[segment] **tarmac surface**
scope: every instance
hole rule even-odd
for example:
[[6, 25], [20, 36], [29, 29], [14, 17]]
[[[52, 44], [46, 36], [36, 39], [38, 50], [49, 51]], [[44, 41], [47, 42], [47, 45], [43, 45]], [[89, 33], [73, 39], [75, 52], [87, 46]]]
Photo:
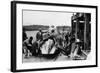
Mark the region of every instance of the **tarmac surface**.
[[31, 57], [25, 58], [23, 55], [23, 63], [38, 62], [48, 62], [61, 61], [65, 61], [72, 60], [72, 59], [62, 54], [63, 55], [59, 55], [57, 58], [49, 59], [48, 59], [41, 57], [29, 56]]

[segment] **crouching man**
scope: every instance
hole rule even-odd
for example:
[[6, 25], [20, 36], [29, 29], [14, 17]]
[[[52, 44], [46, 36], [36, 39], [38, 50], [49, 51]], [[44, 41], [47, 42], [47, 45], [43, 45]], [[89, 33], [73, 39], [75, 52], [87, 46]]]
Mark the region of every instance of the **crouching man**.
[[30, 39], [26, 39], [23, 43], [23, 50], [26, 58], [27, 57], [28, 57], [32, 55], [31, 53], [32, 51], [32, 43], [33, 37], [28, 38]]

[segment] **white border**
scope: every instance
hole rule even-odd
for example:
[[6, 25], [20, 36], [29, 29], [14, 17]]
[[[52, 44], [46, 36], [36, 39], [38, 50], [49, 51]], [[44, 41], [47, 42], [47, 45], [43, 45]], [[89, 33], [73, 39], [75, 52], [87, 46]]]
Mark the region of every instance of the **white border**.
[[[96, 29], [96, 13], [95, 15], [96, 11], [95, 8], [89, 8], [73, 7], [69, 7], [65, 6], [67, 7], [52, 6], [36, 5], [21, 4], [17, 4], [17, 13], [16, 11], [17, 15], [17, 20], [16, 24], [17, 28], [16, 34], [17, 32], [17, 42], [16, 53], [17, 61], [16, 66], [17, 64], [17, 70], [28, 69], [32, 69], [45, 68], [60, 67], [65, 67], [78, 66], [93, 65], [95, 65], [96, 61], [95, 63], [96, 57], [96, 47], [95, 42], [96, 44], [95, 39], [96, 41], [95, 37], [96, 38], [95, 34], [96, 32], [95, 27]], [[22, 9], [38, 10], [47, 10], [51, 11], [49, 10], [56, 11], [65, 11], [76, 12], [80, 12], [91, 13], [91, 40], [92, 38], [91, 43], [91, 53], [90, 55], [92, 56], [90, 60], [86, 60], [74, 61], [66, 61], [50, 62], [34, 63], [22, 63]]]

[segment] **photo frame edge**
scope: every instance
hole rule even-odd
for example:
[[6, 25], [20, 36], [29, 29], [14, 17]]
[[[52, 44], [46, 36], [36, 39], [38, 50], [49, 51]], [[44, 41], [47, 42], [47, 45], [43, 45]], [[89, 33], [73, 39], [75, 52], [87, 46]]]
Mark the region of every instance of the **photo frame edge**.
[[[97, 31], [98, 27], [98, 6], [93, 6], [87, 5], [89, 6], [85, 5], [80, 5], [68, 4], [64, 4], [50, 3], [37, 2], [33, 2], [19, 1], [11, 1], [11, 70], [12, 72], [16, 72], [31, 71], [35, 71], [50, 70], [54, 70], [63, 69], [67, 69], [82, 68], [97, 67], [98, 67], [98, 46], [97, 48], [98, 44], [98, 36], [97, 38], [98, 34], [98, 29]], [[81, 66], [69, 67], [64, 67], [52, 68], [48, 68], [34, 69], [19, 70], [16, 69], [16, 5], [20, 3], [21, 4], [39, 4], [46, 5], [44, 4], [48, 5], [48, 4], [52, 6], [53, 5], [61, 6], [59, 5], [64, 6], [68, 6], [66, 5], [70, 6], [81, 7], [91, 8], [95, 8], [96, 10], [96, 65]]]

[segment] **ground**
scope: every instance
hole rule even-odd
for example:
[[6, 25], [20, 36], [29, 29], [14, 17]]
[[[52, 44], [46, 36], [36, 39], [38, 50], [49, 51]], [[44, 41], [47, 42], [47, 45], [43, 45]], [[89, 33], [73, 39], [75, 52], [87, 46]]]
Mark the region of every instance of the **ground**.
[[64, 61], [68, 60], [67, 61], [72, 59], [70, 58], [68, 58], [68, 57], [64, 55], [60, 55], [60, 57], [59, 55], [57, 59], [48, 59], [41, 57], [43, 58], [37, 57], [32, 56], [28, 58], [24, 58], [24, 55], [23, 58], [23, 63], [27, 63], [30, 62], [28, 63], [33, 62], [47, 62], [51, 61], [49, 62], [60, 61]]

